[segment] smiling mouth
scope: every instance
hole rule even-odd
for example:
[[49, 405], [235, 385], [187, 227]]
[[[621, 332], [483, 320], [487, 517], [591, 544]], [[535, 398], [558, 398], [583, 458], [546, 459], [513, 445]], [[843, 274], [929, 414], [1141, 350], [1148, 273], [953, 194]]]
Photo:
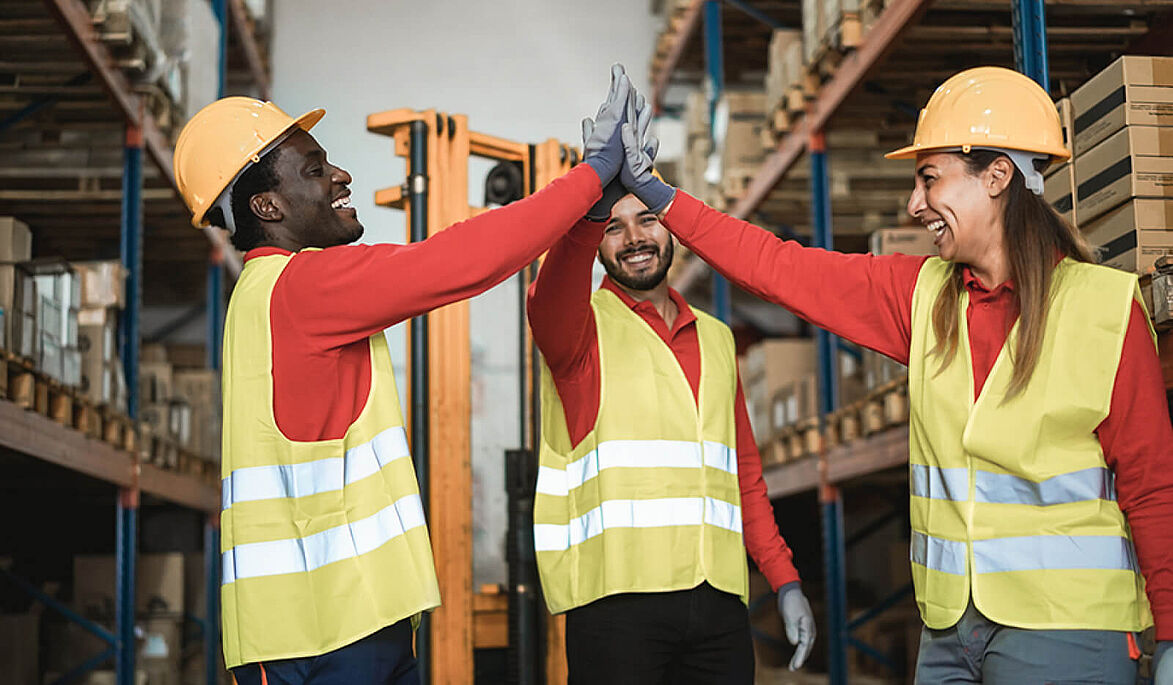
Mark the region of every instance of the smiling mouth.
[[349, 193], [334, 200], [331, 204], [331, 208], [335, 210], [346, 209], [352, 209], [350, 197]]
[[657, 250], [653, 247], [646, 247], [626, 253], [619, 257], [619, 261], [628, 266], [638, 268], [648, 265], [657, 254]]
[[944, 236], [947, 226], [946, 222], [942, 219], [938, 219], [926, 224], [926, 228], [930, 231], [934, 233], [934, 242], [938, 242]]

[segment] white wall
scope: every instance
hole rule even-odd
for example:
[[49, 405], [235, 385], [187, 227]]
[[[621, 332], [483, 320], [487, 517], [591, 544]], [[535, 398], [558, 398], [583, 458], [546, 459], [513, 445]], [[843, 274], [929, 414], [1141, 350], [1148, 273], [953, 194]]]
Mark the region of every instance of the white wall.
[[[594, 115], [606, 92], [610, 63], [623, 62], [636, 87], [647, 93], [648, 67], [660, 21], [649, 14], [650, 0], [436, 0], [423, 2], [360, 0], [274, 0], [272, 50], [275, 103], [295, 115], [314, 107], [326, 107], [327, 116], [313, 131], [333, 162], [352, 172], [355, 205], [367, 230], [365, 242], [404, 242], [403, 215], [373, 206], [374, 190], [404, 181], [404, 163], [393, 155], [390, 139], [366, 133], [365, 120], [369, 113], [402, 107], [468, 114], [472, 129], [530, 143], [554, 137], [579, 145], [581, 118]], [[474, 533], [475, 583], [505, 583], [503, 548], [505, 501], [503, 486], [503, 449], [517, 446], [516, 283], [515, 279], [474, 301], [472, 314], [474, 362], [473, 397]], [[479, 204], [483, 199], [483, 164], [470, 180], [470, 201]], [[403, 373], [402, 330], [394, 336], [397, 372]]]

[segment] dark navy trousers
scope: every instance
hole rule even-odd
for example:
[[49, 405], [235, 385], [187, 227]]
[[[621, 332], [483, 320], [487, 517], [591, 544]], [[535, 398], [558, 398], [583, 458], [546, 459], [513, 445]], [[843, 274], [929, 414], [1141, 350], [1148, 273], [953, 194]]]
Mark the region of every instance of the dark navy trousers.
[[231, 670], [237, 685], [420, 685], [420, 678], [413, 650], [413, 633], [410, 619], [405, 619], [346, 646], [318, 656], [247, 664]]

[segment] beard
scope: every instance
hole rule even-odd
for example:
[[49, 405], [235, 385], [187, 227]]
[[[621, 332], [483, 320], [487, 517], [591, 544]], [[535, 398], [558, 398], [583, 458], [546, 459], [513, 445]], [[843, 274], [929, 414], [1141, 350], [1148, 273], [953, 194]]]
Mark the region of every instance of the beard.
[[670, 239], [657, 253], [658, 266], [654, 271], [637, 274], [630, 274], [624, 271], [621, 261], [624, 257], [644, 249], [644, 246], [623, 250], [616, 253], [614, 261], [608, 259], [599, 254], [599, 259], [609, 277], [618, 284], [632, 290], [641, 291], [647, 291], [656, 288], [666, 277], [674, 257], [674, 242]]

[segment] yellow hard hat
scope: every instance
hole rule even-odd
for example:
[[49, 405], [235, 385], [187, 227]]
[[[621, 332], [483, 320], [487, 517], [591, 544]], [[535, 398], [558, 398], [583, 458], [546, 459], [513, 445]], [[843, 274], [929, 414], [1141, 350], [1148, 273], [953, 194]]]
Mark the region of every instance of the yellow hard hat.
[[221, 99], [206, 106], [194, 115], [181, 131], [174, 151], [174, 171], [178, 188], [193, 215], [192, 224], [198, 228], [207, 226], [206, 215], [223, 193], [245, 169], [258, 161], [262, 155], [296, 128], [308, 131], [326, 114], [324, 109], [315, 109], [295, 119], [272, 103], [246, 97], [233, 96]]
[[914, 158], [918, 153], [959, 148], [966, 152], [973, 148], [990, 148], [1019, 151], [1051, 156], [1051, 162], [1070, 159], [1070, 153], [1065, 146], [1059, 116], [1054, 103], [1046, 91], [1032, 79], [1016, 71], [999, 67], [978, 67], [959, 72], [940, 85], [920, 112], [912, 144], [884, 155], [890, 159]]

